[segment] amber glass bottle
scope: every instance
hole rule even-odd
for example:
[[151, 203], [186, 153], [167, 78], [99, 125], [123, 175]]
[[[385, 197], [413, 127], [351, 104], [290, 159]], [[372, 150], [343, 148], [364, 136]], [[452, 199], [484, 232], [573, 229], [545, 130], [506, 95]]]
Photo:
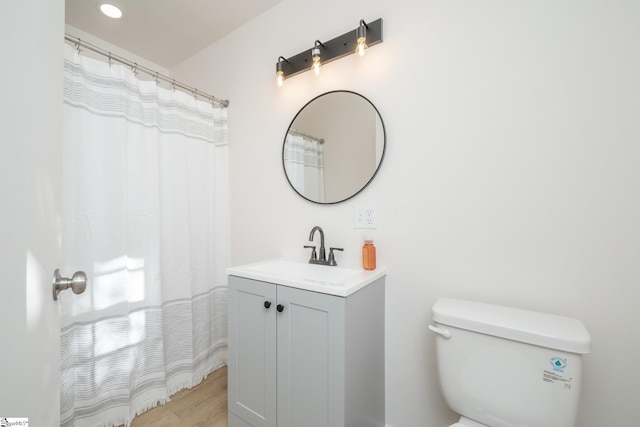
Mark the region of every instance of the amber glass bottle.
[[365, 240], [363, 245], [362, 252], [363, 268], [366, 270], [376, 270], [376, 249], [373, 243], [373, 240]]

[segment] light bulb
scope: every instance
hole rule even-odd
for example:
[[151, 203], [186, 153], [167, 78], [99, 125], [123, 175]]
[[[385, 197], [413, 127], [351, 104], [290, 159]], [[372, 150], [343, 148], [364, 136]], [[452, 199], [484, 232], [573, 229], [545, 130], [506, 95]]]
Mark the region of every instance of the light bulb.
[[367, 48], [366, 41], [366, 31], [367, 27], [365, 22], [361, 19], [360, 25], [356, 30], [357, 45], [355, 51], [360, 57], [364, 57], [365, 53], [365, 49]]
[[360, 57], [364, 57], [365, 53], [365, 49], [367, 49], [366, 41], [366, 37], [363, 37], [358, 39], [357, 43], [356, 52]]
[[283, 61], [288, 62], [284, 57], [280, 56], [277, 63], [276, 64], [276, 74], [277, 78], [276, 80], [278, 87], [283, 87], [284, 77]]
[[321, 61], [320, 54], [320, 50], [317, 46], [312, 49], [312, 59], [313, 61], [312, 68], [315, 74], [315, 75], [319, 75], [320, 71]]

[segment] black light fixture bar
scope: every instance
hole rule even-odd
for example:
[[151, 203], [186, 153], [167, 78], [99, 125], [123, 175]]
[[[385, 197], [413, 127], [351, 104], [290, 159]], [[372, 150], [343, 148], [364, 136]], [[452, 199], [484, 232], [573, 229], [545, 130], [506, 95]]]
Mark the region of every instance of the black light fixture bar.
[[[323, 46], [320, 46], [321, 57], [321, 61], [323, 65], [351, 54], [355, 54], [357, 43], [357, 34], [358, 28], [357, 28], [332, 39], [327, 41], [321, 41]], [[285, 78], [291, 77], [303, 72], [311, 70], [312, 62], [311, 48], [294, 56], [287, 58], [283, 61], [279, 61], [278, 68], [281, 66]], [[366, 45], [370, 47], [382, 42], [382, 18], [366, 24]]]

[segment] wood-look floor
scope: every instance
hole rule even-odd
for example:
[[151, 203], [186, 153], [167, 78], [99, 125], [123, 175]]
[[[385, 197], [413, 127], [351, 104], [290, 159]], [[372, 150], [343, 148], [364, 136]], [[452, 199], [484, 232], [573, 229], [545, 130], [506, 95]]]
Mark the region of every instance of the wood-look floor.
[[191, 389], [185, 389], [172, 396], [170, 402], [162, 406], [158, 406], [136, 417], [131, 424], [132, 427], [174, 427], [178, 426], [191, 427], [227, 427], [228, 423], [227, 406], [227, 366], [213, 372], [198, 385]]

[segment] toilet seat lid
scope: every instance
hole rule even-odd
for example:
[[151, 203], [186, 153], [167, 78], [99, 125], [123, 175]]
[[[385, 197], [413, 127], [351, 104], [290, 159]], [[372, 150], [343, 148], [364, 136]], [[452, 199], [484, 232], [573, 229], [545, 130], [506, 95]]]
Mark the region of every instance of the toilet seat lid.
[[434, 321], [441, 324], [543, 347], [579, 354], [586, 354], [591, 352], [591, 337], [583, 324], [579, 320], [567, 317], [521, 309], [477, 302], [447, 298], [439, 298], [432, 307]]

